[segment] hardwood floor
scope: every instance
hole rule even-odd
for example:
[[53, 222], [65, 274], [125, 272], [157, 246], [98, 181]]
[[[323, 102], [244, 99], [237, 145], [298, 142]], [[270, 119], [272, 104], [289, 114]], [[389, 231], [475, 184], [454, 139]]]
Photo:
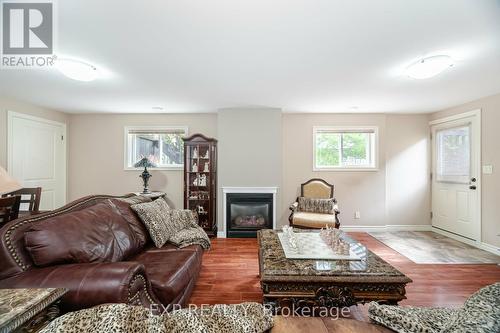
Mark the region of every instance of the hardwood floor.
[[[400, 303], [401, 305], [458, 307], [462, 305], [467, 297], [482, 287], [492, 283], [500, 281], [500, 266], [492, 264], [469, 264], [465, 265], [445, 264], [416, 264], [366, 233], [348, 233], [353, 237], [365, 245], [371, 250], [411, 278], [414, 282], [407, 285], [407, 299]], [[212, 244], [212, 249], [204, 254], [203, 265], [200, 276], [190, 301], [193, 304], [213, 304], [224, 303], [228, 304], [249, 301], [262, 302], [262, 297], [258, 274], [258, 248], [256, 239], [236, 239], [213, 239]], [[360, 319], [366, 319], [366, 307], [358, 307], [353, 310], [353, 317]]]

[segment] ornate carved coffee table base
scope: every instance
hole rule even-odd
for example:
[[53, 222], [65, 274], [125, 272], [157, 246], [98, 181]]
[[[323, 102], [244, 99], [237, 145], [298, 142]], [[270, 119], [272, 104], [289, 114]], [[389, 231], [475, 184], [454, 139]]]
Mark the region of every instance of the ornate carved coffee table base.
[[311, 315], [324, 309], [349, 307], [353, 305], [362, 304], [373, 301], [385, 304], [396, 305], [401, 300], [406, 299], [405, 294], [405, 288], [404, 284], [371, 284], [367, 285], [359, 284], [343, 284], [333, 285], [329, 284], [285, 283], [262, 283], [262, 287], [264, 292], [264, 303], [272, 308], [276, 314], [280, 314], [285, 307], [287, 311], [294, 310], [309, 309]]

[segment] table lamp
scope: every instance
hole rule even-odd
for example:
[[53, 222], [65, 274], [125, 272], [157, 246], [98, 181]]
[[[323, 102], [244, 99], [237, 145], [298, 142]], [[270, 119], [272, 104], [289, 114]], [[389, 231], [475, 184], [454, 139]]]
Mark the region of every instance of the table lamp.
[[22, 188], [21, 184], [11, 177], [10, 177], [5, 169], [0, 166], [0, 195], [10, 193], [14, 191], [18, 190]]
[[156, 167], [156, 164], [150, 161], [148, 158], [145, 157], [140, 160], [134, 164], [134, 167], [138, 168], [140, 167], [144, 167], [144, 170], [139, 177], [143, 179], [143, 183], [144, 189], [142, 193], [143, 194], [147, 194], [151, 193], [151, 192], [148, 185], [149, 181], [149, 179], [153, 176], [148, 172], [147, 167]]

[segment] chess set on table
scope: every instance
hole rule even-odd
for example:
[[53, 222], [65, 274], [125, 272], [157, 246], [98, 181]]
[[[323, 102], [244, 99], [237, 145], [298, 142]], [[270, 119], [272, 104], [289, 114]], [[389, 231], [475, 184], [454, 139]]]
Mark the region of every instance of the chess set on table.
[[342, 238], [343, 233], [339, 230], [335, 229], [323, 229], [319, 232], [294, 232], [292, 227], [285, 226], [282, 231], [277, 234], [287, 259], [312, 259], [335, 260], [361, 260], [361, 256], [357, 253], [358, 245], [344, 241]]

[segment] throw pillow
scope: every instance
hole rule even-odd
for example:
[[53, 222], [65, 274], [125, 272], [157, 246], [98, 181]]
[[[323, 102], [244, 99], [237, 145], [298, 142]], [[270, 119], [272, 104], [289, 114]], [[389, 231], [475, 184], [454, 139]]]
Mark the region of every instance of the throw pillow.
[[313, 198], [299, 197], [298, 200], [298, 210], [304, 212], [312, 212], [317, 213], [334, 214], [334, 208], [335, 202], [333, 198], [327, 199], [317, 199]]
[[58, 264], [102, 262], [115, 262], [120, 261], [136, 253], [141, 249], [143, 244], [141, 240], [131, 228], [128, 222], [120, 213], [116, 206], [108, 200], [104, 201], [80, 210], [56, 216], [34, 223], [24, 235], [25, 247], [36, 266], [46, 266]]
[[155, 201], [131, 205], [131, 209], [135, 211], [146, 227], [156, 247], [160, 248], [165, 244], [172, 235], [172, 233], [168, 225], [168, 218], [170, 209], [166, 201], [161, 199]]

